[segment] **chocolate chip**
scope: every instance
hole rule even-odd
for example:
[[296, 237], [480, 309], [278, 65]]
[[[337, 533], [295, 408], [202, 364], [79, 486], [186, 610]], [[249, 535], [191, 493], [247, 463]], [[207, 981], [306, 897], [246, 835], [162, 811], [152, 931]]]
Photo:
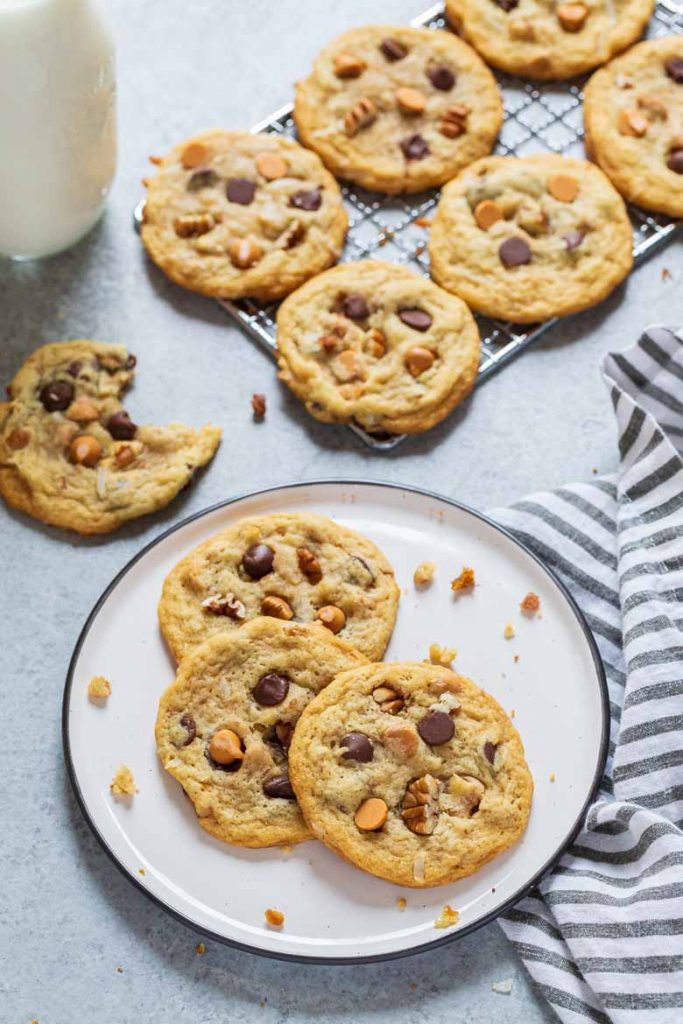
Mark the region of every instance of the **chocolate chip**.
[[126, 369], [131, 370], [135, 368], [137, 364], [137, 357], [132, 353], [128, 355], [125, 366]]
[[519, 265], [528, 264], [531, 259], [531, 252], [527, 243], [521, 238], [513, 236], [504, 240], [499, 248], [499, 257], [502, 264], [507, 268], [511, 268]]
[[320, 207], [322, 202], [322, 196], [321, 187], [316, 188], [316, 189], [294, 193], [290, 198], [290, 206], [309, 212], [317, 211]]
[[130, 440], [134, 438], [137, 430], [136, 424], [131, 421], [128, 413], [124, 410], [120, 410], [111, 416], [107, 422], [107, 429], [111, 436], [116, 440]]
[[514, 9], [518, 6], [519, 0], [493, 0], [501, 9], [507, 13]]
[[72, 402], [74, 395], [74, 388], [71, 383], [64, 381], [54, 381], [43, 386], [39, 394], [40, 400], [46, 411], [61, 411], [67, 408]]
[[415, 134], [400, 141], [400, 147], [406, 160], [420, 160], [427, 156], [430, 152], [429, 146], [424, 138], [419, 134]]
[[186, 187], [188, 191], [193, 192], [208, 187], [214, 187], [219, 183], [220, 177], [216, 172], [209, 168], [204, 168], [193, 172], [188, 180]]
[[453, 88], [456, 78], [453, 72], [445, 65], [440, 65], [428, 70], [427, 75], [432, 85], [437, 89], [443, 91], [448, 91]]
[[232, 178], [227, 181], [226, 190], [226, 194], [229, 201], [240, 205], [247, 206], [251, 204], [254, 198], [256, 189], [256, 184], [248, 179], [242, 178]]
[[263, 791], [266, 796], [270, 798], [278, 798], [292, 800], [296, 799], [295, 795], [291, 786], [288, 774], [271, 777], [263, 783]]
[[245, 553], [242, 560], [242, 566], [247, 575], [254, 579], [260, 579], [273, 571], [274, 553], [273, 549], [266, 544], [258, 543], [249, 547]]
[[270, 672], [261, 677], [252, 692], [255, 700], [262, 706], [275, 706], [283, 702], [287, 696], [289, 690], [290, 680], [286, 675], [275, 672]]
[[427, 743], [431, 745], [439, 745], [445, 743], [453, 737], [455, 731], [455, 727], [450, 715], [445, 712], [433, 710], [428, 712], [417, 726], [417, 730], [422, 739]]
[[577, 248], [582, 242], [585, 236], [585, 233], [579, 230], [573, 230], [562, 236], [567, 250], [572, 250]]
[[497, 748], [497, 744], [495, 744], [490, 741], [486, 741], [484, 748], [484, 753], [488, 761], [493, 764], [495, 759]]
[[76, 378], [78, 377], [81, 371], [83, 364], [79, 361], [74, 361], [69, 364], [66, 371], [71, 377]]
[[355, 321], [366, 319], [369, 315], [369, 308], [366, 300], [363, 295], [356, 293], [351, 293], [344, 297], [340, 304], [340, 311], [348, 318]]
[[385, 57], [392, 62], [403, 59], [408, 53], [408, 48], [398, 40], [393, 38], [387, 37], [381, 43], [380, 48]]
[[374, 752], [373, 745], [367, 736], [361, 733], [356, 732], [352, 732], [343, 737], [340, 743], [341, 747], [346, 748], [341, 757], [346, 760], [352, 760], [361, 763], [366, 763], [373, 760]]
[[665, 70], [667, 75], [675, 82], [679, 84], [683, 83], [683, 58], [677, 57], [671, 57], [665, 63]]
[[418, 308], [404, 308], [398, 310], [398, 315], [402, 322], [411, 328], [418, 331], [423, 332], [427, 331], [432, 325], [433, 319], [430, 314], [425, 311]]
[[675, 173], [679, 174], [683, 174], [683, 149], [675, 149], [670, 152], [667, 161], [667, 167]]
[[193, 741], [196, 736], [196, 724], [194, 718], [188, 713], [186, 713], [181, 716], [180, 721], [181, 726], [185, 729], [188, 735], [184, 745], [188, 745]]

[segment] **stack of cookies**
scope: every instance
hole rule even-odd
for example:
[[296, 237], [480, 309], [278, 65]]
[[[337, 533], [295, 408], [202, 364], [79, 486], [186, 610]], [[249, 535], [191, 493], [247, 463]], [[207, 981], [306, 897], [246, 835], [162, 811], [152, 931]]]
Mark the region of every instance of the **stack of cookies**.
[[518, 840], [527, 825], [533, 786], [519, 735], [499, 704], [472, 682], [446, 668], [422, 663], [381, 663], [396, 620], [400, 592], [387, 559], [370, 540], [320, 515], [275, 514], [242, 520], [192, 550], [167, 576], [158, 610], [162, 632], [179, 665], [175, 681], [160, 699], [155, 740], [162, 764], [191, 798], [201, 827], [219, 840], [245, 847], [286, 846], [315, 837], [361, 869], [398, 884], [417, 887], [439, 885], [468, 875]]

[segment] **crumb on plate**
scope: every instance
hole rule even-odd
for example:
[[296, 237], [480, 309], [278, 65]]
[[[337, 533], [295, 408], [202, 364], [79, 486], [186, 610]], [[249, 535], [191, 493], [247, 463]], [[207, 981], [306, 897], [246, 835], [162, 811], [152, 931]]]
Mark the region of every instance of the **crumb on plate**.
[[520, 603], [520, 608], [523, 613], [529, 616], [536, 615], [540, 609], [541, 602], [539, 596], [532, 591], [529, 591]]
[[460, 915], [458, 911], [454, 910], [451, 906], [447, 904], [443, 908], [439, 918], [434, 923], [434, 928], [448, 928], [457, 924], [459, 920]]
[[509, 640], [515, 637], [515, 631], [513, 626], [511, 623], [507, 623], [504, 628], [503, 635], [506, 640]]
[[426, 561], [419, 564], [415, 570], [413, 578], [414, 582], [417, 587], [426, 587], [432, 582], [434, 577], [436, 566], [433, 562]]
[[105, 701], [110, 696], [112, 688], [110, 683], [104, 676], [93, 676], [88, 683], [88, 696], [95, 701]]
[[475, 586], [475, 573], [473, 568], [469, 567], [464, 567], [458, 576], [451, 581], [451, 590], [456, 593], [464, 591], [471, 591]]
[[402, 911], [406, 908], [407, 904], [407, 900], [403, 897], [399, 897], [396, 902], [397, 908]]
[[283, 926], [285, 919], [284, 914], [278, 910], [269, 908], [265, 910], [264, 914], [267, 924], [272, 927], [278, 928]]
[[111, 793], [115, 796], [132, 796], [137, 792], [133, 775], [130, 769], [124, 765], [117, 770], [110, 785]]

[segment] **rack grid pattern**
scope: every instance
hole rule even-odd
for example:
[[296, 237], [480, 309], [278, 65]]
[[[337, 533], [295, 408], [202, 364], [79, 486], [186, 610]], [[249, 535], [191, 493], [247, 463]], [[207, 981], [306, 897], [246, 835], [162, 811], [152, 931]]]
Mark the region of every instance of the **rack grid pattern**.
[[[429, 275], [428, 234], [416, 221], [430, 219], [438, 200], [438, 189], [412, 196], [383, 196], [347, 184], [343, 186], [344, 201], [349, 214], [349, 229], [342, 262], [373, 258], [399, 263], [425, 275]], [[584, 157], [582, 117], [582, 83], [532, 83], [501, 73], [496, 74], [504, 96], [505, 116], [496, 153], [522, 156], [541, 151]], [[487, 379], [490, 375], [533, 343], [556, 319], [533, 325], [517, 325], [482, 316], [476, 316], [483, 341], [478, 383]], [[250, 300], [234, 302], [219, 300], [221, 306], [229, 313], [274, 357], [276, 304], [261, 305]], [[677, 226], [671, 219], [629, 207], [634, 235], [634, 257], [636, 265], [673, 236]], [[683, 4], [674, 0], [659, 0], [648, 34], [650, 38], [683, 32]], [[253, 131], [296, 137], [291, 108], [288, 104], [254, 127]], [[399, 445], [405, 436], [374, 436], [353, 425], [352, 430], [371, 448], [385, 450]], [[438, 3], [413, 22], [416, 26], [438, 29], [446, 26], [442, 3]]]

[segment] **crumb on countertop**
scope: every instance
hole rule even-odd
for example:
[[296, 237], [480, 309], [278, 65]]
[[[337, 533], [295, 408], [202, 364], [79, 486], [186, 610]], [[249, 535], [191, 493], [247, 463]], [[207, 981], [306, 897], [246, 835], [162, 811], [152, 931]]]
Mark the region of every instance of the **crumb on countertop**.
[[195, 951], [198, 956], [203, 956], [206, 951], [206, 947], [204, 942], [199, 942], [195, 947]]
[[497, 982], [492, 982], [491, 987], [492, 991], [501, 994], [510, 994], [513, 987], [513, 979], [504, 979]]
[[118, 974], [119, 973], [122, 974], [123, 972], [123, 968], [120, 966], [119, 965], [116, 969]]
[[664, 267], [661, 272], [661, 280], [664, 281], [672, 279], [672, 274], [668, 268]]
[[435, 643], [431, 643], [429, 650], [429, 659], [432, 664], [443, 667], [450, 668], [452, 663], [457, 656], [457, 649], [448, 647], [442, 647]]
[[434, 923], [434, 928], [446, 928], [454, 926], [458, 923], [460, 915], [458, 911], [454, 910], [451, 906], [447, 904], [443, 908], [439, 918]]
[[426, 561], [419, 564], [415, 570], [413, 578], [416, 586], [421, 587], [427, 587], [433, 580], [436, 567], [435, 563]]
[[269, 926], [278, 928], [284, 926], [285, 916], [281, 911], [269, 908], [265, 910], [264, 914], [266, 921]]
[[458, 576], [451, 581], [451, 590], [456, 593], [464, 591], [471, 591], [475, 586], [475, 573], [473, 568], [469, 567], [464, 567]]
[[88, 683], [88, 696], [95, 701], [105, 701], [110, 696], [112, 688], [110, 683], [104, 676], [93, 676]]
[[396, 902], [397, 907], [401, 912], [406, 908], [407, 904], [407, 900], [403, 897], [399, 897]]
[[504, 628], [503, 635], [506, 640], [509, 640], [515, 637], [515, 631], [513, 626], [511, 623], [507, 623]]
[[146, 875], [145, 874], [145, 870], [142, 866], [138, 869], [138, 873], [142, 876]]
[[551, 772], [549, 777], [549, 781], [553, 784], [556, 780], [556, 776], [555, 772]]
[[529, 616], [536, 615], [540, 609], [541, 602], [539, 596], [532, 591], [529, 591], [520, 603], [520, 608], [523, 613]]
[[251, 400], [251, 404], [253, 415], [256, 420], [263, 420], [266, 415], [266, 396], [262, 393], [253, 393]]
[[515, 654], [513, 659], [514, 663], [518, 663], [519, 661], [519, 657], [521, 657], [517, 654]]
[[137, 791], [133, 775], [130, 769], [124, 765], [117, 770], [110, 785], [110, 790], [114, 796], [133, 796]]

